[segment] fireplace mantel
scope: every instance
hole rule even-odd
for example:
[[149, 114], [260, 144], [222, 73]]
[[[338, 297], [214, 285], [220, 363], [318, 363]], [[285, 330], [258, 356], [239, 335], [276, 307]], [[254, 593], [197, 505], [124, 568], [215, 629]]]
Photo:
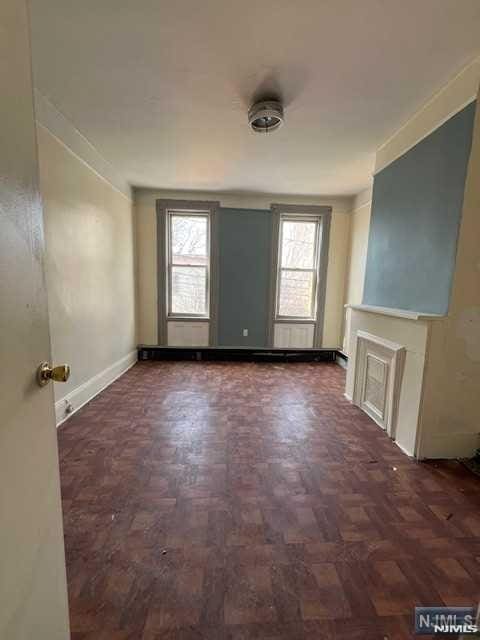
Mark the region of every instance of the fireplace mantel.
[[354, 310], [400, 318], [412, 320], [416, 321], [421, 320], [437, 320], [445, 317], [444, 315], [407, 310], [361, 304], [346, 304], [344, 308]]
[[[395, 440], [398, 446], [410, 456], [420, 457], [418, 448], [421, 401], [428, 341], [428, 337], [432, 326], [437, 324], [441, 317], [424, 313], [364, 305], [350, 305], [348, 312], [350, 320], [349, 343], [349, 356], [346, 385], [346, 397], [361, 407], [362, 403], [354, 388], [361, 389], [362, 385], [356, 385], [356, 364], [361, 361], [363, 337], [371, 336], [377, 345], [386, 347], [391, 346], [403, 347], [401, 372], [397, 377], [397, 381], [394, 387], [389, 388], [389, 406], [393, 408], [393, 415], [387, 420], [387, 413], [380, 421], [371, 415]], [[388, 363], [384, 365], [388, 370], [387, 379], [396, 368]], [[373, 345], [371, 340], [368, 345]]]
[[[480, 444], [478, 432], [478, 407], [475, 403], [474, 384], [466, 384], [465, 392], [459, 387], [454, 393], [452, 389], [457, 382], [455, 370], [462, 371], [462, 380], [467, 381], [469, 373], [473, 370], [473, 360], [464, 355], [459, 337], [459, 325], [452, 316], [354, 304], [347, 307], [348, 363], [345, 394], [350, 401], [362, 405], [354, 396], [357, 350], [362, 342], [361, 337], [366, 334], [374, 335], [377, 343], [395, 343], [405, 348], [403, 372], [395, 404], [396, 412], [390, 432], [396, 443], [405, 453], [416, 458], [454, 458], [471, 456]], [[375, 420], [388, 430], [388, 422], [375, 416]], [[446, 336], [451, 334], [456, 338], [446, 343]], [[465, 413], [471, 403], [473, 409]], [[451, 363], [446, 371], [446, 362]], [[382, 378], [372, 370], [378, 379]]]

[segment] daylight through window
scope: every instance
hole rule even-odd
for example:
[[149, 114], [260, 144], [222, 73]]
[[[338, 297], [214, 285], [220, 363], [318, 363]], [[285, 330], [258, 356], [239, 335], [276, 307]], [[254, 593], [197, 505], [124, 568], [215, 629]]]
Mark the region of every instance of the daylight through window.
[[168, 219], [168, 266], [169, 316], [195, 316], [208, 317], [210, 250], [209, 214], [203, 213], [193, 213], [169, 212]]
[[280, 220], [279, 255], [277, 281], [277, 318], [315, 319], [316, 301], [319, 246], [319, 218], [313, 218], [297, 219], [284, 217]]

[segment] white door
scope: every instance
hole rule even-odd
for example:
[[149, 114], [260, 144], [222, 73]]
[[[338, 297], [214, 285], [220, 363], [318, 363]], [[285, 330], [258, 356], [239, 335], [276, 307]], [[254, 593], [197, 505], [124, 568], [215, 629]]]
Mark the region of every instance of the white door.
[[36, 383], [35, 372], [40, 362], [51, 360], [43, 261], [42, 209], [39, 196], [27, 8], [25, 0], [1, 0], [0, 6], [0, 365], [0, 640], [68, 640], [69, 632], [56, 433], [54, 419], [52, 382], [41, 389]]

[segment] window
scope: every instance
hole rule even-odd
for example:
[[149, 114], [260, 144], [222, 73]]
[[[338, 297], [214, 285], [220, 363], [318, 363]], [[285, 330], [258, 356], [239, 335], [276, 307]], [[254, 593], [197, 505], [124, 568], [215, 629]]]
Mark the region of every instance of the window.
[[279, 249], [277, 283], [276, 318], [287, 319], [315, 320], [318, 279], [320, 231], [320, 218], [311, 216], [281, 216], [279, 234]]
[[201, 213], [174, 211], [168, 211], [167, 237], [168, 251], [168, 316], [176, 316], [209, 317], [209, 281], [210, 259], [210, 219], [208, 213]]

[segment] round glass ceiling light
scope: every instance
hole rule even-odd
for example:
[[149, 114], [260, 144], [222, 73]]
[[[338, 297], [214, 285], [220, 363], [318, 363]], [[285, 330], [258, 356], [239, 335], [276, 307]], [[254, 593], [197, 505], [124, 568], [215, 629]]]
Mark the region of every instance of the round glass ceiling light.
[[280, 102], [276, 101], [263, 101], [253, 104], [250, 108], [248, 114], [249, 123], [254, 132], [261, 133], [269, 133], [274, 131], [281, 127], [284, 122], [284, 117], [283, 108]]

